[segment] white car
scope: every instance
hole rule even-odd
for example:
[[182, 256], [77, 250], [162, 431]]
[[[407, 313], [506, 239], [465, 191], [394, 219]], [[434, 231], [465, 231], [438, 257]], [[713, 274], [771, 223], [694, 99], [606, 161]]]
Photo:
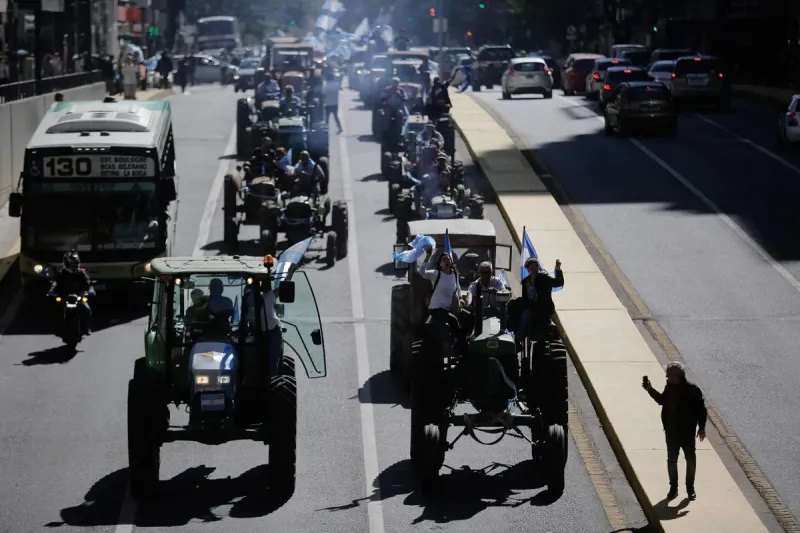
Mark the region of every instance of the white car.
[[800, 94], [795, 94], [792, 98], [786, 110], [780, 113], [778, 121], [778, 133], [780, 142], [786, 144], [795, 144], [800, 142], [800, 118], [798, 114], [800, 111]]
[[675, 61], [669, 60], [660, 60], [662, 61], [657, 61], [650, 66], [648, 73], [653, 79], [663, 83], [669, 90], [674, 70]]
[[501, 78], [502, 99], [511, 99], [511, 95], [528, 94], [540, 94], [547, 98], [552, 98], [553, 84], [553, 78], [551, 70], [543, 58], [514, 58], [510, 60], [508, 67]]

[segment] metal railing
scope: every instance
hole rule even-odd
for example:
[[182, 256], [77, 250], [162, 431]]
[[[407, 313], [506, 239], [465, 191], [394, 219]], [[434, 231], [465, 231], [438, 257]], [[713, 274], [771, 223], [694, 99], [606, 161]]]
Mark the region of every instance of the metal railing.
[[67, 90], [104, 81], [102, 71], [96, 70], [94, 71], [69, 74], [43, 78], [39, 80], [31, 80], [0, 85], [0, 104], [40, 95]]

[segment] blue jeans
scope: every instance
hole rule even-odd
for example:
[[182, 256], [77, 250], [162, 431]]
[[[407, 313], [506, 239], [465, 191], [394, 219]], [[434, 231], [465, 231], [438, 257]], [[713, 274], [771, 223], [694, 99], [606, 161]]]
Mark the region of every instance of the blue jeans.
[[268, 376], [273, 377], [278, 374], [282, 351], [282, 333], [280, 325], [266, 332], [268, 353]]

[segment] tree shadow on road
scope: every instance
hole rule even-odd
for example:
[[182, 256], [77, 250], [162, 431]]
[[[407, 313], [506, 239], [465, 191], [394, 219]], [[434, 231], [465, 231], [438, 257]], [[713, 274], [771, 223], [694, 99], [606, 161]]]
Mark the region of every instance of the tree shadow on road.
[[[275, 511], [285, 504], [286, 500], [273, 497], [268, 487], [269, 483], [268, 466], [262, 465], [251, 469], [236, 478], [208, 479], [214, 468], [203, 465], [188, 469], [169, 480], [160, 482], [157, 498], [139, 504], [133, 525], [139, 527], [170, 527], [183, 526], [193, 522], [216, 522], [228, 518], [253, 518], [265, 516]], [[88, 527], [116, 525], [128, 481], [128, 469], [121, 469], [106, 476], [93, 485], [84, 497], [84, 502], [73, 507], [66, 508], [61, 511], [62, 522], [52, 522], [45, 525], [51, 528], [65, 526]], [[216, 510], [223, 506], [231, 506], [226, 516]]]

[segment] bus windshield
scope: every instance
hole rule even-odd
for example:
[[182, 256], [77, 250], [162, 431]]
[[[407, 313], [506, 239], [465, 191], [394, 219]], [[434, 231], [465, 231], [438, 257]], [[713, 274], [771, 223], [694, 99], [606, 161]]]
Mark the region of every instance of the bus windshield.
[[50, 181], [30, 181], [25, 184], [26, 197], [24, 238], [31, 249], [47, 251], [68, 251], [75, 248], [78, 252], [153, 249], [158, 246], [160, 217], [155, 181], [92, 181], [54, 180]]

